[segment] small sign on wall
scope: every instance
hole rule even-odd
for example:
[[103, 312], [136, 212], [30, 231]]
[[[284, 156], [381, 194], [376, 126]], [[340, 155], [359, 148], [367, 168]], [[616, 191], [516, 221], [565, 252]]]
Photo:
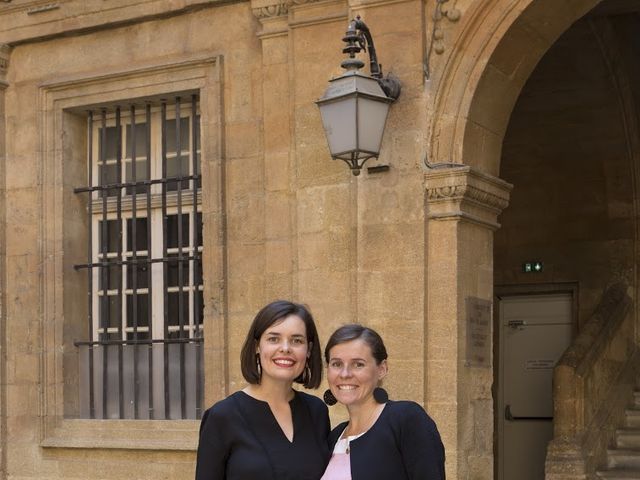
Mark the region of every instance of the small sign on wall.
[[544, 269], [544, 265], [542, 261], [536, 260], [534, 261], [528, 261], [523, 263], [522, 268], [523, 273], [541, 273]]
[[554, 368], [556, 361], [549, 359], [529, 359], [525, 361], [525, 370], [550, 370]]
[[475, 297], [466, 297], [466, 304], [467, 326], [466, 358], [465, 365], [480, 367], [491, 368], [492, 364], [491, 349], [492, 301]]

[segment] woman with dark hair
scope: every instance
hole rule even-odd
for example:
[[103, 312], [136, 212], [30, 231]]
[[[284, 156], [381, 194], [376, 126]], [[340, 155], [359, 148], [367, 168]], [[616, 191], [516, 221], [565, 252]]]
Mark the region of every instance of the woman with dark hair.
[[241, 351], [241, 371], [249, 386], [214, 405], [205, 412], [201, 422], [195, 480], [319, 480], [330, 456], [326, 441], [330, 428], [327, 409], [320, 399], [291, 388], [295, 381], [307, 388], [317, 388], [321, 382], [322, 366], [319, 341], [314, 320], [305, 306], [287, 301], [275, 301], [262, 308], [253, 320]]
[[329, 442], [333, 453], [322, 480], [445, 480], [444, 449], [435, 423], [418, 404], [408, 401], [390, 401], [386, 392], [380, 385], [388, 370], [386, 349], [380, 336], [372, 329], [356, 324], [342, 326], [332, 334], [325, 348], [328, 381], [330, 389], [325, 392], [325, 402], [330, 405], [340, 402], [345, 405], [349, 413], [349, 421], [339, 425], [330, 433]]

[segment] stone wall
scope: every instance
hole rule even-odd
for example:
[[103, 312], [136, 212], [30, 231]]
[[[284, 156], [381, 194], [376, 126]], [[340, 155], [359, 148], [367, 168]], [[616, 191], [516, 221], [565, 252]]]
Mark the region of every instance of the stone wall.
[[[376, 328], [387, 340], [391, 369], [386, 384], [392, 398], [410, 398], [424, 405], [438, 422], [447, 450], [447, 472], [450, 479], [493, 478], [493, 365], [469, 365], [466, 356], [467, 299], [493, 300], [495, 250], [498, 283], [521, 282], [511, 266], [534, 245], [521, 226], [550, 207], [537, 188], [561, 192], [581, 166], [579, 156], [571, 157], [558, 177], [548, 176], [546, 185], [530, 188], [528, 168], [557, 168], [555, 162], [536, 163], [518, 150], [518, 114], [509, 132], [501, 170], [502, 139], [514, 104], [533, 67], [563, 31], [598, 2], [552, 0], [359, 0], [222, 2], [213, 0], [110, 0], [69, 0], [57, 2], [16, 0], [0, 3], [0, 55], [0, 269], [2, 273], [0, 342], [0, 467], [7, 478], [192, 479], [198, 421], [95, 421], [74, 418], [74, 346], [84, 321], [81, 283], [71, 267], [80, 252], [83, 205], [70, 192], [83, 175], [85, 107], [198, 90], [202, 115], [205, 320], [205, 403], [209, 404], [244, 386], [237, 358], [247, 327], [258, 308], [279, 296], [309, 304], [318, 321], [321, 340], [342, 323], [360, 321]], [[339, 74], [343, 34], [349, 19], [360, 13], [373, 32], [380, 63], [402, 81], [403, 93], [391, 109], [378, 165], [390, 165], [389, 171], [352, 177], [344, 165], [330, 160], [315, 101], [322, 93], [330, 76]], [[595, 253], [612, 252], [607, 259], [625, 277], [632, 239], [628, 203], [629, 186], [622, 151], [614, 151], [581, 176], [609, 200], [606, 211], [589, 211], [577, 185], [567, 194], [569, 213], [581, 219], [576, 231], [606, 224], [613, 238], [586, 239], [572, 259], [573, 266]], [[560, 250], [548, 251], [554, 282], [578, 276], [595, 290], [613, 273], [596, 261], [597, 268], [559, 268]], [[516, 185], [514, 209], [500, 221], [508, 226], [494, 251], [493, 236], [511, 192], [510, 181]], [[560, 221], [549, 223], [540, 239], [570, 240], [573, 234]], [[576, 130], [598, 134], [593, 124], [580, 124]], [[333, 422], [344, 419], [344, 410], [332, 409]], [[612, 120], [607, 141], [617, 141]], [[525, 95], [516, 112], [527, 110]]]
[[[7, 173], [3, 198], [7, 200], [6, 285], [7, 306], [3, 316], [9, 340], [6, 352], [6, 473], [8, 478], [192, 478], [198, 423], [193, 421], [96, 421], [73, 418], [77, 411], [77, 362], [74, 341], [82, 339], [86, 307], [82, 290], [84, 275], [71, 267], [82, 258], [84, 204], [71, 191], [84, 182], [86, 107], [190, 90], [200, 91], [203, 144], [203, 210], [205, 238], [205, 403], [209, 404], [244, 386], [238, 359], [247, 326], [260, 306], [280, 296], [308, 303], [317, 318], [322, 339], [343, 322], [361, 321], [378, 329], [388, 341], [391, 371], [386, 384], [392, 398], [412, 398], [424, 404], [424, 193], [419, 160], [424, 130], [423, 43], [410, 41], [400, 51], [393, 48], [422, 28], [422, 3], [410, 0], [357, 7], [372, 29], [385, 71], [393, 70], [403, 83], [403, 95], [392, 110], [380, 162], [392, 165], [388, 173], [353, 178], [344, 166], [330, 160], [315, 101], [323, 92], [330, 75], [338, 73], [344, 30], [351, 13], [342, 2], [327, 2], [278, 8], [258, 2], [117, 2], [108, 13], [92, 2], [63, 2], [36, 11], [36, 2], [13, 2], [0, 8], [0, 15], [14, 26], [0, 31], [0, 40], [11, 44], [10, 66], [7, 70], [6, 111]], [[335, 409], [333, 420], [342, 420], [345, 412]], [[392, 7], [395, 20], [387, 19]]]

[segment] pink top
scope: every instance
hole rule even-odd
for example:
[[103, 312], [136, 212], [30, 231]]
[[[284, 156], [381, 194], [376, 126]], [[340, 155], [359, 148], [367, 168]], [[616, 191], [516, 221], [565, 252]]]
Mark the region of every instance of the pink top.
[[350, 457], [348, 453], [335, 453], [333, 454], [321, 480], [351, 480]]
[[360, 435], [349, 436], [345, 438], [340, 438], [336, 443], [334, 447], [332, 456], [321, 480], [352, 480], [350, 464], [349, 443], [364, 434], [358, 434]]

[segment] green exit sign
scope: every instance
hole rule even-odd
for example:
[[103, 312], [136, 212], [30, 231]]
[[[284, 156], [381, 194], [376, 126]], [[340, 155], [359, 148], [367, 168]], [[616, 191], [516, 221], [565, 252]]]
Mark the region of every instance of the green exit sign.
[[524, 273], [539, 273], [543, 271], [544, 267], [543, 262], [539, 261], [531, 261], [523, 263], [522, 269]]

